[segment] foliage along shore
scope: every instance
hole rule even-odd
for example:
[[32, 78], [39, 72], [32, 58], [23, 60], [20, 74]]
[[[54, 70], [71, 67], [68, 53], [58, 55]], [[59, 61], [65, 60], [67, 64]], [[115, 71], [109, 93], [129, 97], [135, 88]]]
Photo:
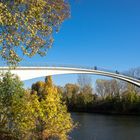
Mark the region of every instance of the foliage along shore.
[[63, 140], [67, 140], [69, 136], [68, 135], [72, 130], [74, 128], [74, 124], [71, 117], [70, 113], [67, 112], [67, 107], [63, 101], [62, 100], [61, 95], [57, 92], [57, 88], [53, 83], [51, 77], [46, 77], [45, 82], [41, 81], [38, 82], [33, 84], [31, 89], [30, 90], [26, 90], [23, 88], [23, 84], [16, 75], [14, 75], [10, 73], [4, 73], [6, 74], [1, 74], [0, 85], [0, 140], [45, 140], [54, 139]]
[[110, 80], [97, 80], [96, 83], [95, 90], [93, 90], [92, 82], [90, 76], [80, 75], [77, 81], [79, 82], [76, 84], [67, 83], [64, 87], [58, 87], [58, 90], [63, 97], [64, 102], [65, 101], [69, 111], [72, 112], [79, 112], [98, 113], [102, 114], [121, 115], [140, 115], [140, 88], [125, 82], [119, 81], [114, 79]]

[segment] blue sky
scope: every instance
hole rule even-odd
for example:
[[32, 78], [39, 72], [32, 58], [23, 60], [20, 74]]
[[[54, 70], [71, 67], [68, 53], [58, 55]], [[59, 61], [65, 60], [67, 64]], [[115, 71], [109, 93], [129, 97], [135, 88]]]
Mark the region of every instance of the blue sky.
[[[49, 51], [46, 57], [42, 58], [38, 56], [26, 60], [33, 62], [45, 62], [51, 64], [64, 64], [82, 66], [94, 66], [94, 65], [108, 69], [122, 71], [135, 67], [140, 67], [140, 1], [138, 0], [70, 0], [71, 8], [71, 17], [63, 23], [61, 27], [60, 32], [54, 35], [55, 42], [53, 46]], [[68, 82], [75, 82], [77, 77], [78, 76], [72, 75], [67, 75], [63, 76], [55, 76], [54, 79], [55, 83], [61, 85]], [[32, 80], [25, 82], [25, 85], [30, 85], [31, 81], [35, 82]], [[94, 79], [99, 77], [93, 76], [93, 80]]]

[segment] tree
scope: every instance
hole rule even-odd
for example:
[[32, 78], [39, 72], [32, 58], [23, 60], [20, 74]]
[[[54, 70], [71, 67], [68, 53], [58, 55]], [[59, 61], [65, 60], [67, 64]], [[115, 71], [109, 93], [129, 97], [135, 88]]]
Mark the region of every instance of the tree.
[[113, 80], [97, 80], [96, 83], [96, 90], [99, 95], [104, 99], [107, 97], [111, 98], [112, 100], [113, 97], [117, 97], [121, 95], [119, 95], [120, 91], [119, 89], [119, 85], [118, 80], [117, 82], [114, 78]]
[[78, 79], [77, 80], [80, 87], [82, 89], [86, 86], [92, 87], [92, 80], [90, 76], [84, 74], [80, 74], [79, 76], [78, 74]]
[[125, 72], [124, 71], [124, 75], [130, 76], [138, 79], [140, 78], [140, 67], [136, 67], [138, 68], [133, 68]]
[[61, 86], [57, 86], [57, 90], [58, 94], [61, 94], [59, 95], [64, 96], [63, 93], [64, 95], [64, 88]]
[[17, 140], [21, 139], [24, 140], [29, 139], [34, 136], [32, 134], [33, 131], [36, 127], [35, 123], [38, 116], [38, 115], [36, 112], [35, 106], [37, 105], [37, 97], [33, 96], [32, 95], [32, 100], [30, 94], [23, 89], [23, 84], [16, 76], [9, 73], [5, 73], [7, 74], [1, 74], [0, 85], [0, 139], [5, 140]]
[[67, 134], [71, 131], [73, 127], [73, 123], [70, 115], [67, 111], [67, 109], [66, 105], [62, 102], [60, 93], [59, 95], [56, 87], [53, 85], [51, 77], [48, 77], [44, 80], [47, 82], [41, 82], [40, 86], [39, 86], [38, 82], [32, 86], [32, 94], [33, 94], [37, 93], [38, 95], [43, 94], [43, 96], [38, 96], [42, 98], [40, 98], [40, 106], [43, 111], [42, 112], [42, 113], [44, 117], [39, 117], [37, 126], [38, 130], [38, 134], [42, 134], [39, 136], [43, 139], [47, 139], [52, 137], [55, 138], [55, 137], [63, 140], [67, 139]]
[[64, 88], [64, 92], [63, 97], [65, 101], [66, 99], [66, 103], [71, 106], [75, 105], [76, 103], [76, 97], [79, 92], [79, 86], [75, 84], [71, 84], [70, 83], [66, 84]]
[[83, 107], [85, 107], [89, 104], [93, 103], [94, 99], [92, 84], [92, 80], [90, 76], [84, 74], [84, 75], [82, 74], [80, 75], [79, 75], [77, 80], [80, 88], [80, 93], [81, 94], [77, 95], [77, 98], [78, 106]]
[[[133, 68], [125, 72], [124, 71], [124, 75], [126, 75], [140, 80], [140, 67], [136, 67], [138, 68]], [[140, 92], [140, 87], [136, 86], [132, 84], [131, 85], [131, 89], [132, 88], [138, 92]], [[128, 86], [129, 85], [131, 84], [126, 83], [125, 82], [126, 89]]]
[[21, 61], [22, 57], [21, 53], [18, 54], [19, 50], [23, 52], [23, 54], [28, 56], [31, 57], [37, 54], [44, 56], [49, 48], [52, 46], [53, 41], [53, 37], [52, 35], [54, 31], [58, 31], [59, 28], [61, 24], [65, 19], [69, 17], [69, 5], [67, 1], [65, 0], [11, 0], [1, 0], [0, 3], [0, 54], [3, 59], [7, 61], [8, 64], [10, 64], [14, 65]]
[[85, 93], [87, 94], [81, 93], [77, 96], [77, 105], [81, 107], [87, 107], [87, 105], [92, 104], [95, 99], [95, 95], [94, 95], [90, 93]]
[[78, 74], [78, 80], [77, 78], [78, 84], [79, 86], [81, 91], [79, 92], [84, 93], [87, 94], [85, 93], [89, 94], [93, 94], [92, 91], [93, 93], [92, 84], [92, 80], [90, 76], [84, 74], [80, 74], [79, 76]]
[[[73, 122], [69, 113], [67, 113], [67, 109], [65, 104], [61, 101], [61, 97], [59, 93], [58, 95], [57, 89], [53, 84], [51, 78], [51, 77], [46, 78], [48, 79], [46, 83], [45, 82], [40, 84], [37, 83], [37, 87], [34, 83], [33, 90], [31, 95], [28, 91], [24, 91], [23, 84], [16, 76], [9, 73], [6, 73], [1, 75], [0, 84], [0, 139], [3, 140], [18, 140], [23, 139], [21, 140], [34, 139], [41, 139], [58, 138], [63, 140], [67, 139], [67, 135], [72, 129], [74, 127]], [[44, 96], [39, 96], [42, 92]]]

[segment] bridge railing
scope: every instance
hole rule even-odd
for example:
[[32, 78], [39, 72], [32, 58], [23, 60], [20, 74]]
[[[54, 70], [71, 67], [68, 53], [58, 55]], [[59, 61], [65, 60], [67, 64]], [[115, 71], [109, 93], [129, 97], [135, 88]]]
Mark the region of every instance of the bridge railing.
[[[55, 63], [53, 65], [52, 61], [51, 63], [37, 62], [22, 62], [17, 66], [28, 67], [62, 67], [71, 68], [69, 67], [74, 68], [88, 69], [93, 70], [104, 71], [116, 74], [120, 74], [126, 76], [127, 76], [140, 80], [140, 75], [139, 77], [137, 76], [136, 75], [136, 74], [128, 72], [129, 71], [123, 72], [119, 72], [121, 71], [115, 70], [115, 71], [99, 67], [100, 66], [88, 66], [74, 65], [68, 64], [70, 65], [66, 64], [61, 64], [63, 63], [59, 64]], [[5, 63], [0, 63], [0, 65], [1, 67], [6, 66], [8, 65]]]
[[[97, 69], [103, 71], [112, 72], [110, 73], [118, 74], [126, 76], [140, 80], [140, 75], [139, 74], [135, 74], [128, 71], [120, 72], [122, 71], [114, 70], [116, 71], [111, 70], [98, 67]], [[140, 71], [139, 72], [140, 74]], [[139, 76], [138, 77], [138, 75], [139, 75]]]

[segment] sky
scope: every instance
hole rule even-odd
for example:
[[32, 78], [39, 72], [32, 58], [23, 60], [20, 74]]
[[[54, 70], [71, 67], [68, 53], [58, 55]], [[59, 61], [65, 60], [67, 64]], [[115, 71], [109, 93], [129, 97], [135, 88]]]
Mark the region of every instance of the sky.
[[[140, 66], [140, 5], [140, 0], [70, 0], [71, 10], [71, 15], [69, 19], [65, 20], [60, 29], [59, 33], [54, 34], [54, 39], [55, 41], [53, 46], [48, 52], [47, 56], [42, 58], [43, 57], [36, 56], [31, 59], [27, 59], [26, 61], [35, 62], [39, 62], [51, 64], [58, 64], [80, 66], [98, 66], [102, 68], [113, 70], [123, 71]], [[54, 76], [54, 82], [59, 85], [63, 85], [69, 82], [76, 82], [77, 75], [62, 75], [58, 76]], [[25, 81], [25, 85], [28, 86], [33, 82], [39, 80], [43, 80], [43, 78], [33, 80]], [[93, 81], [97, 78], [101, 78], [96, 76], [92, 76]]]

